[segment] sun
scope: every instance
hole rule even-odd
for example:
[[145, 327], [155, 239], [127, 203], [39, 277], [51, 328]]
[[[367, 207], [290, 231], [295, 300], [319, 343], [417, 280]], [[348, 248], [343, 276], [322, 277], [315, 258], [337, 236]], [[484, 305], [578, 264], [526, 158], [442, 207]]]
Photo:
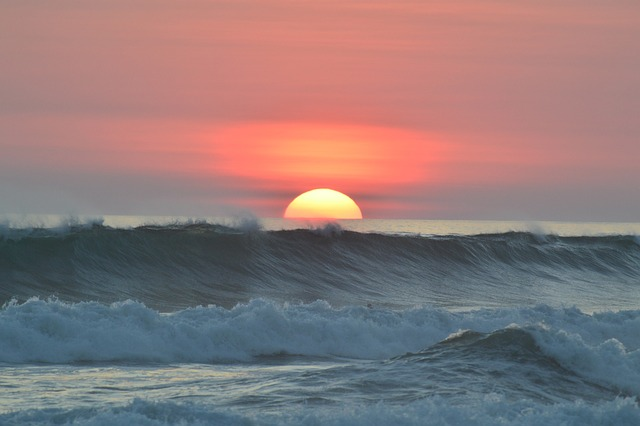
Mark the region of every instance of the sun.
[[341, 192], [325, 188], [320, 188], [305, 192], [296, 197], [288, 206], [284, 214], [284, 218], [325, 219], [362, 219], [362, 214], [360, 209], [353, 199]]

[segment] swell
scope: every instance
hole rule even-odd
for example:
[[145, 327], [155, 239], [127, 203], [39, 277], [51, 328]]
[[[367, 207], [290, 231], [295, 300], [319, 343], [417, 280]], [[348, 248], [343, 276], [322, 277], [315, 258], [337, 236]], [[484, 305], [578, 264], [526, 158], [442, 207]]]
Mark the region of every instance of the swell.
[[54, 296], [71, 301], [94, 300], [108, 303], [131, 298], [165, 311], [203, 304], [215, 304], [229, 307], [256, 297], [305, 302], [322, 299], [340, 306], [352, 304], [382, 304], [386, 306], [406, 306], [425, 303], [448, 307], [469, 307], [538, 302], [553, 303], [560, 294], [563, 303], [580, 304], [589, 300], [608, 303], [608, 308], [626, 308], [625, 302], [637, 305], [640, 279], [640, 246], [636, 236], [568, 237], [513, 232], [501, 234], [438, 237], [370, 234], [345, 231], [333, 225], [317, 230], [269, 231], [243, 231], [218, 225], [192, 224], [184, 225], [116, 229], [98, 225], [75, 228], [59, 233], [44, 229], [5, 231], [0, 243], [0, 302], [4, 303], [13, 298], [24, 300], [33, 296], [45, 297]]

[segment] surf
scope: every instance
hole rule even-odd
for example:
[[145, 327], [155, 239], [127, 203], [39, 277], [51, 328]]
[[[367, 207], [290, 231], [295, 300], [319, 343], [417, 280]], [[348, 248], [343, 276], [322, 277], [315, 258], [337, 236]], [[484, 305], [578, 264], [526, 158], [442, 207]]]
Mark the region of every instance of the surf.
[[[94, 302], [69, 303], [56, 300], [32, 299], [24, 303], [10, 302], [0, 310], [0, 341], [12, 343], [0, 346], [0, 363], [11, 364], [38, 363], [113, 363], [136, 364], [203, 363], [208, 364], [259, 363], [277, 356], [284, 363], [288, 358], [333, 361], [348, 359], [381, 362], [376, 370], [416, 373], [423, 368], [426, 376], [436, 371], [454, 372], [461, 367], [468, 375], [477, 363], [476, 375], [486, 375], [493, 371], [511, 371], [508, 378], [501, 373], [492, 379], [483, 378], [484, 386], [502, 384], [510, 393], [509, 386], [530, 380], [527, 371], [534, 371], [538, 382], [527, 385], [527, 389], [569, 386], [573, 391], [559, 390], [557, 394], [573, 395], [587, 384], [594, 389], [584, 394], [596, 394], [606, 387], [608, 396], [640, 394], [640, 339], [636, 330], [640, 322], [640, 310], [588, 315], [575, 308], [556, 309], [545, 305], [523, 308], [453, 312], [427, 306], [398, 310], [352, 306], [336, 308], [325, 302], [306, 304], [279, 304], [272, 301], [256, 300], [227, 309], [217, 306], [190, 308], [165, 315], [138, 302], [126, 301], [107, 305]], [[446, 378], [440, 378], [443, 387], [451, 387]], [[547, 385], [540, 385], [543, 376], [548, 379]]]
[[122, 229], [94, 223], [60, 229], [4, 229], [0, 237], [0, 304], [15, 299], [23, 301], [35, 296], [41, 298], [54, 297], [73, 302], [90, 300], [106, 303], [132, 299], [166, 312], [201, 305], [215, 304], [229, 308], [256, 298], [308, 303], [320, 299], [337, 306], [368, 304], [401, 308], [424, 303], [452, 309], [527, 304], [534, 302], [573, 304], [588, 310], [633, 308], [640, 295], [640, 245], [636, 235], [578, 236], [543, 235], [526, 232], [468, 235], [406, 235], [356, 232], [332, 225], [316, 229], [266, 231], [251, 227], [240, 228], [208, 223], [173, 224]]

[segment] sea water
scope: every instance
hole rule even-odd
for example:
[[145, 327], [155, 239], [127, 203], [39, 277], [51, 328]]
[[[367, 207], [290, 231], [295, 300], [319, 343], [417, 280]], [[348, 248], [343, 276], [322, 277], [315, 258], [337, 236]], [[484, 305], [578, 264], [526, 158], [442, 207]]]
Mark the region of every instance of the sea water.
[[111, 217], [97, 218], [58, 218], [6, 217], [0, 227], [0, 424], [169, 424], [454, 425], [640, 424], [640, 224], [407, 221], [345, 221], [325, 224], [277, 220]]

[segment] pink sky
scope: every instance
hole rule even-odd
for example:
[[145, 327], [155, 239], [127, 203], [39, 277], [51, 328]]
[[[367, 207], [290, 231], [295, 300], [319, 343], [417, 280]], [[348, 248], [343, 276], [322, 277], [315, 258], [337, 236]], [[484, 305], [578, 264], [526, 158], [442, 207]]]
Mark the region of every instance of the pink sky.
[[0, 17], [0, 213], [123, 214], [213, 216], [249, 211], [263, 217], [279, 217], [293, 197], [313, 187], [328, 187], [345, 192], [358, 202], [366, 218], [579, 220], [638, 221], [640, 217], [640, 5], [638, 1], [330, 1], [231, 0], [227, 1], [19, 1], [2, 2]]

